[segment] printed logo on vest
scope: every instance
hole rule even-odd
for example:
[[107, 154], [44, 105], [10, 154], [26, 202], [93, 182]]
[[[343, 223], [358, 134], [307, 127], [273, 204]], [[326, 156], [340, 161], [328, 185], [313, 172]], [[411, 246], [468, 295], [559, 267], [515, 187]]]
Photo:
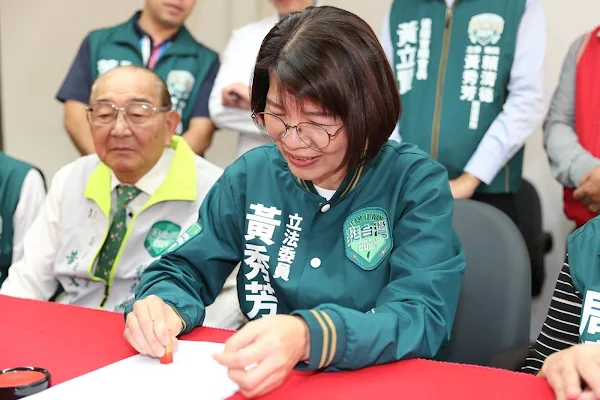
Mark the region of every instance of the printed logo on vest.
[[600, 342], [600, 293], [589, 290], [585, 294], [584, 302], [583, 304], [579, 330], [580, 341], [583, 343], [593, 343]]
[[153, 225], [144, 242], [144, 246], [153, 258], [160, 255], [175, 243], [181, 230], [180, 226], [172, 222], [166, 221], [159, 221]]
[[460, 97], [460, 101], [471, 102], [471, 106], [468, 129], [473, 130], [479, 129], [479, 119], [482, 105], [497, 102], [497, 96], [495, 92], [501, 49], [497, 44], [500, 39], [504, 29], [504, 19], [499, 14], [478, 14], [471, 18], [468, 27], [468, 35], [471, 45], [466, 45]]
[[202, 232], [203, 228], [198, 221], [193, 224], [180, 236], [176, 240], [163, 254], [169, 253], [174, 251], [181, 247], [184, 244]]
[[386, 211], [380, 208], [365, 208], [352, 213], [345, 221], [343, 225], [343, 230], [345, 241], [345, 252], [347, 257], [361, 268], [365, 270], [374, 270], [390, 252], [392, 247], [392, 237], [389, 225], [389, 219]]
[[497, 44], [500, 39], [504, 29], [504, 24], [505, 22], [503, 18], [496, 14], [487, 13], [483, 14], [478, 14], [471, 18], [468, 27], [468, 33], [471, 43], [486, 46], [490, 44], [494, 45]]
[[[189, 71], [183, 70], [171, 70], [167, 76], [166, 83], [171, 97], [171, 101], [173, 105], [173, 109], [177, 111], [182, 116], [188, 100], [195, 83], [195, 78]], [[183, 127], [181, 120], [176, 132], [178, 135], [182, 133]]]
[[98, 74], [99, 76], [104, 74], [117, 67], [120, 66], [132, 65], [132, 62], [127, 60], [121, 60], [121, 61], [114, 59], [102, 59], [97, 61], [97, 68]]

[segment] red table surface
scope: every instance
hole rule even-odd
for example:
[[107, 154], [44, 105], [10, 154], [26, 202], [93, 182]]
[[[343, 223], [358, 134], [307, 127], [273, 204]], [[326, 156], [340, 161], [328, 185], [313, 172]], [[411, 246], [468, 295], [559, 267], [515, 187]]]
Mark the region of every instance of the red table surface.
[[[65, 305], [0, 296], [0, 369], [21, 366], [35, 366], [48, 369], [52, 376], [50, 385], [55, 385], [128, 357], [136, 353], [122, 337], [124, 322], [122, 314]], [[262, 398], [266, 400], [277, 399], [363, 399], [367, 398], [388, 399], [438, 399], [457, 400], [473, 399], [550, 400], [555, 398], [544, 380], [528, 375], [506, 371], [480, 367], [422, 360], [409, 360], [350, 372], [336, 373], [304, 373], [294, 371], [283, 386]], [[181, 339], [217, 342], [223, 343], [234, 332], [225, 330], [206, 328], [198, 328]], [[243, 399], [238, 393], [231, 399]]]

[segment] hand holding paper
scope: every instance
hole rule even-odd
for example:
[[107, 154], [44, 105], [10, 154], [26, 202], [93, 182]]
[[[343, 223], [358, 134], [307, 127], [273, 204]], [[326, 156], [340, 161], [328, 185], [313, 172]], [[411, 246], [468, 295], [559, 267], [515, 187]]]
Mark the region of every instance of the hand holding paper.
[[248, 398], [259, 396], [271, 391], [280, 386], [297, 363], [308, 359], [309, 354], [310, 338], [308, 327], [303, 319], [294, 316], [282, 315], [266, 317], [250, 322], [226, 342], [224, 352], [213, 355], [214, 359], [220, 364], [228, 368], [228, 375], [240, 388], [241, 393]]

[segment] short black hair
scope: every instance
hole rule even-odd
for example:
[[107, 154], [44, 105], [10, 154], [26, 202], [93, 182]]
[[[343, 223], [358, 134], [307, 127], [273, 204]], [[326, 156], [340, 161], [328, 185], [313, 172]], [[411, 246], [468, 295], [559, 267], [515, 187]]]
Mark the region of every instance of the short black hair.
[[348, 136], [348, 147], [342, 166], [354, 167], [372, 159], [387, 141], [399, 119], [401, 104], [395, 77], [383, 50], [374, 32], [366, 22], [352, 13], [335, 7], [322, 6], [305, 8], [302, 12], [293, 13], [279, 22], [268, 34], [263, 41], [257, 59], [251, 85], [251, 107], [256, 112], [264, 112], [269, 86], [270, 73], [274, 75], [281, 95], [289, 94], [301, 100], [309, 100], [322, 106], [324, 110], [342, 120]]
[[92, 86], [90, 90], [90, 97], [88, 101], [90, 101], [94, 91], [95, 86], [100, 79], [105, 75], [117, 70], [122, 69], [130, 69], [136, 71], [143, 71], [150, 74], [153, 78], [157, 86], [160, 104], [155, 106], [160, 107], [167, 107], [172, 108], [171, 96], [168, 89], [167, 85], [163, 79], [155, 72], [148, 68], [135, 65], [123, 65], [112, 69], [104, 74], [97, 77]]

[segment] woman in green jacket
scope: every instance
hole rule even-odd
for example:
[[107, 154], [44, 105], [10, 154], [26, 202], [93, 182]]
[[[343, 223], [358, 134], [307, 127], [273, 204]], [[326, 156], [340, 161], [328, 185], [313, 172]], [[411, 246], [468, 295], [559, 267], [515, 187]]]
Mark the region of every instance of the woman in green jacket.
[[310, 8], [280, 21], [266, 37], [258, 54], [251, 90], [253, 117], [259, 129], [274, 142], [247, 152], [226, 170], [200, 207], [198, 220], [161, 258], [147, 268], [138, 287], [135, 304], [127, 310], [125, 338], [141, 353], [161, 357], [170, 339], [202, 325], [205, 307], [212, 303], [230, 272], [241, 262], [238, 278], [239, 306], [250, 322], [228, 340], [224, 352], [214, 357], [229, 369], [229, 375], [247, 397], [261, 395], [279, 386], [292, 369], [349, 370], [413, 357], [438, 358], [450, 336], [465, 266], [462, 247], [452, 227], [453, 202], [445, 169], [415, 146], [388, 141], [400, 113], [400, 101], [393, 73], [374, 33], [365, 21], [350, 13], [333, 7]]

